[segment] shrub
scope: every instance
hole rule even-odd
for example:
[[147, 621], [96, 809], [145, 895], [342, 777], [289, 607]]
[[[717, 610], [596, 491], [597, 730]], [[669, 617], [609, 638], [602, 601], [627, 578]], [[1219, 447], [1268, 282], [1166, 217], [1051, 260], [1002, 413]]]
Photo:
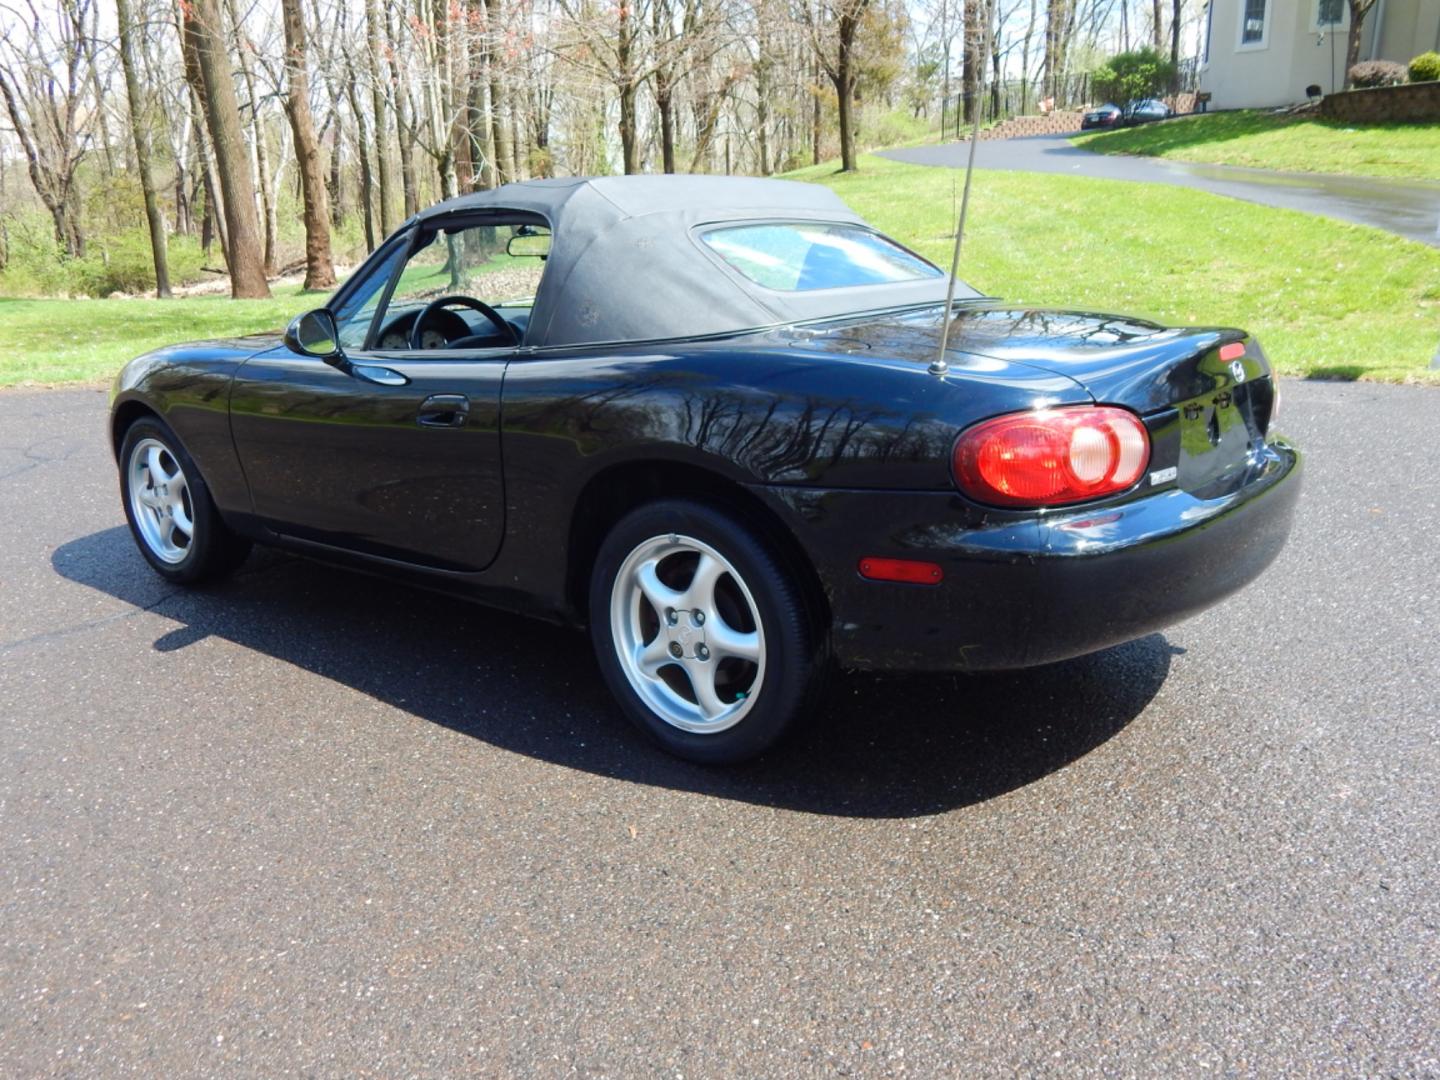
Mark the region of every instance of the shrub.
[[1440, 81], [1440, 52], [1430, 51], [1419, 55], [1412, 59], [1408, 66], [1408, 73], [1409, 81], [1413, 83], [1432, 81]]
[[1406, 69], [1404, 65], [1389, 61], [1377, 60], [1358, 63], [1349, 69], [1349, 77], [1352, 88], [1370, 88], [1397, 85], [1406, 81]]
[[[0, 276], [0, 296], [86, 296], [102, 298], [116, 291], [142, 294], [154, 288], [153, 262], [147, 228], [134, 226], [111, 233], [88, 236], [86, 256], [78, 259], [67, 257], [54, 240], [48, 216], [36, 213], [18, 214], [8, 222], [8, 260]], [[200, 269], [202, 258], [198, 243], [193, 237], [171, 235], [168, 244], [168, 260], [172, 283], [178, 285], [205, 278]]]
[[1168, 58], [1149, 47], [1129, 52], [1121, 53], [1111, 58], [1093, 72], [1092, 83], [1097, 99], [1106, 99], [1123, 105], [1125, 102], [1154, 96], [1169, 86], [1175, 74], [1175, 68]]

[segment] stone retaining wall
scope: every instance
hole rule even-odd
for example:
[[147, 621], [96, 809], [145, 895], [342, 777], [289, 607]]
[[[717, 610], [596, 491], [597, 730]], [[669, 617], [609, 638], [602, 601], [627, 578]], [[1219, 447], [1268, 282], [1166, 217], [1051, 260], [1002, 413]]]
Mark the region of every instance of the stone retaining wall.
[[1368, 123], [1399, 122], [1440, 122], [1440, 82], [1423, 82], [1384, 87], [1351, 90], [1324, 96], [1318, 111], [1323, 118], [1342, 121]]

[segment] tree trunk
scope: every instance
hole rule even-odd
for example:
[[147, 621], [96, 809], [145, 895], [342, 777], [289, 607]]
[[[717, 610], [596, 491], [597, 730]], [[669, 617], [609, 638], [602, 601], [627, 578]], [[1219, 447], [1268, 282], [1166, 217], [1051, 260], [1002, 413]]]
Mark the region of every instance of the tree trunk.
[[329, 171], [327, 183], [327, 195], [329, 202], [332, 228], [340, 229], [344, 224], [345, 205], [344, 181], [342, 166], [342, 146], [343, 128], [338, 110], [332, 112], [327, 123], [333, 130], [331, 151], [329, 157]]
[[186, 20], [189, 14], [183, 4], [176, 2], [177, 28], [180, 35], [186, 79], [190, 92], [188, 96], [201, 183], [197, 190], [204, 190], [205, 210], [202, 222], [202, 251], [208, 260], [212, 241], [218, 237], [223, 261], [228, 270], [230, 263], [229, 239], [224, 220], [224, 208], [207, 136], [206, 94], [198, 57], [196, 39], [188, 30]]
[[821, 161], [822, 106], [820, 98], [820, 65], [817, 58], [812, 68], [813, 81], [811, 89], [812, 100], [811, 131], [812, 165], [819, 165]]
[[853, 46], [859, 27], [861, 7], [848, 7], [840, 13], [838, 24], [838, 38], [837, 61], [832, 79], [837, 95], [838, 117], [841, 150], [842, 172], [855, 171], [856, 165], [852, 109], [854, 96], [855, 76], [853, 66]]
[[633, 28], [633, 8], [623, 2], [619, 7], [618, 34], [616, 45], [616, 83], [619, 99], [619, 132], [622, 149], [623, 172], [628, 175], [639, 172], [637, 117], [637, 87], [634, 75], [634, 51], [636, 34]]
[[348, 70], [348, 92], [356, 126], [356, 143], [360, 169], [360, 198], [367, 249], [373, 251], [377, 245], [374, 210], [374, 178], [371, 163], [369, 135], [364, 114], [356, 87], [353, 70]]
[[1344, 89], [1351, 88], [1350, 69], [1359, 62], [1362, 33], [1364, 21], [1377, 0], [1348, 0], [1351, 19], [1348, 34], [1344, 75]]
[[134, 54], [133, 29], [128, 0], [116, 0], [119, 35], [119, 46], [130, 114], [130, 126], [135, 152], [136, 169], [141, 186], [155, 269], [157, 297], [163, 299], [171, 297], [168, 269], [167, 246], [164, 222], [159, 206], [150, 165], [149, 146], [145, 129], [146, 105], [137, 72]]
[[1021, 58], [1021, 104], [1020, 111], [1021, 115], [1028, 115], [1030, 80], [1030, 59], [1031, 47], [1037, 13], [1037, 0], [1030, 0], [1029, 18], [1023, 40]]
[[1153, 0], [1152, 46], [1158, 54], [1163, 50], [1164, 32], [1163, 21], [1164, 11], [1163, 0]]
[[1180, 37], [1182, 26], [1183, 0], [1173, 0], [1170, 40], [1170, 59], [1175, 71], [1174, 79], [1176, 84], [1171, 90], [1178, 90]]
[[231, 291], [234, 298], [267, 298], [270, 294], [265, 275], [260, 233], [255, 210], [255, 198], [230, 65], [226, 54], [224, 26], [216, 0], [192, 0], [183, 9], [186, 34], [192, 38], [199, 72], [205, 91], [205, 107], [223, 198], [229, 244]]
[[[391, 48], [388, 55], [391, 84], [395, 97], [396, 129], [399, 152], [404, 208], [404, 216], [408, 218], [419, 212], [419, 201], [414, 160], [415, 136], [413, 125], [414, 110], [411, 106], [408, 85], [402, 84], [397, 51]], [[387, 1], [383, 8], [387, 41], [396, 41], [396, 31], [393, 24], [391, 5]]]
[[509, 183], [518, 179], [513, 132], [510, 125], [509, 110], [503, 83], [496, 75], [497, 68], [492, 58], [490, 66], [490, 114], [493, 131], [497, 176], [500, 183]]
[[306, 272], [304, 286], [306, 290], [326, 289], [336, 284], [332, 258], [324, 174], [309, 101], [306, 33], [300, 0], [282, 0], [282, 15], [286, 47], [287, 93], [286, 110], [293, 134], [302, 192], [303, 218], [306, 235]]
[[983, 65], [983, 32], [980, 26], [981, 0], [965, 0], [963, 13], [962, 76], [964, 95], [962, 119], [966, 124], [972, 123], [975, 109], [979, 107]]
[[202, 223], [202, 251], [207, 261], [213, 240], [218, 238], [221, 249], [221, 260], [229, 270], [230, 261], [228, 235], [225, 229], [223, 217], [223, 201], [220, 196], [205, 130], [203, 115], [203, 86], [199, 82], [198, 65], [194, 64], [193, 48], [186, 47], [187, 70], [194, 67], [192, 90], [190, 98], [197, 159], [199, 163], [200, 183], [197, 190], [203, 192], [205, 210]]
[[241, 72], [249, 102], [255, 182], [258, 188], [264, 239], [264, 268], [267, 276], [275, 275], [278, 264], [278, 217], [271, 188], [272, 179], [268, 145], [265, 134], [251, 60], [254, 47], [244, 29], [235, 0], [228, 0], [235, 49], [240, 59]]
[[523, 121], [522, 116], [523, 110], [507, 95], [507, 113], [509, 121], [511, 155], [514, 169], [514, 180], [523, 181], [530, 178], [528, 155], [525, 150], [526, 144], [522, 125]]
[[619, 131], [622, 149], [622, 160], [623, 172], [628, 175], [640, 172], [637, 124], [637, 88], [632, 82], [619, 86]]
[[374, 124], [374, 139], [376, 150], [376, 178], [378, 193], [378, 213], [380, 233], [388, 237], [394, 224], [392, 209], [393, 169], [391, 163], [388, 142], [387, 103], [382, 77], [383, 68], [380, 47], [380, 27], [376, 0], [365, 0], [366, 38]]
[[666, 173], [676, 173], [673, 90], [668, 71], [663, 74], [657, 71], [655, 91], [656, 104], [660, 125], [662, 164], [662, 171]]

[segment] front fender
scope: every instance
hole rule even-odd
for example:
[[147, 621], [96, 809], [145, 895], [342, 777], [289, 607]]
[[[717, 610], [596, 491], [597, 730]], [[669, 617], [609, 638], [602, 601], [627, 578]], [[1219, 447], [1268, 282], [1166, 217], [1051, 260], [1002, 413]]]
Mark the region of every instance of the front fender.
[[127, 363], [117, 376], [111, 391], [110, 442], [116, 452], [126, 426], [144, 412], [158, 416], [172, 431], [196, 463], [221, 513], [244, 513], [250, 510], [250, 496], [229, 429], [229, 389], [235, 370], [261, 347], [271, 344], [270, 340], [241, 339], [172, 346], [149, 352]]

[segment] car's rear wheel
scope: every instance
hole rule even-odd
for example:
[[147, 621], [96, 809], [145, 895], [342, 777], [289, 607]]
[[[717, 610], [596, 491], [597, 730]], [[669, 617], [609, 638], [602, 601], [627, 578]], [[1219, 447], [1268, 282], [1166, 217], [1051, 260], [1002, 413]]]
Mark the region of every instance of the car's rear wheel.
[[761, 537], [732, 514], [706, 504], [677, 499], [650, 504], [630, 513], [612, 528], [597, 554], [590, 589], [591, 633], [600, 667], [613, 692], [631, 719], [672, 754], [710, 765], [735, 762], [761, 754], [780, 738], [811, 698], [818, 664], [801, 589]]
[[129, 527], [143, 556], [160, 575], [176, 583], [191, 584], [225, 575], [239, 565], [249, 552], [250, 543], [234, 535], [219, 516], [204, 481], [191, 458], [168, 428], [155, 419], [141, 419], [133, 423], [125, 433], [119, 456], [122, 499]]

